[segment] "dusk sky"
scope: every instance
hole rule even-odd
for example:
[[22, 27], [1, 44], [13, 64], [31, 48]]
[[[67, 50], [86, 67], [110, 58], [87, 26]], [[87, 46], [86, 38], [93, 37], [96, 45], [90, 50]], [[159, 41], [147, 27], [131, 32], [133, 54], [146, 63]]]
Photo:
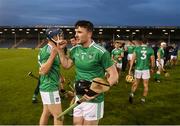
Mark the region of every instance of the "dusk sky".
[[20, 25], [55, 25], [53, 24], [62, 25], [73, 25], [78, 20], [88, 20], [92, 21], [96, 25], [102, 25], [123, 26], [127, 26], [125, 25], [132, 26], [180, 26], [180, 0], [0, 0], [0, 26], [13, 25], [19, 26]]

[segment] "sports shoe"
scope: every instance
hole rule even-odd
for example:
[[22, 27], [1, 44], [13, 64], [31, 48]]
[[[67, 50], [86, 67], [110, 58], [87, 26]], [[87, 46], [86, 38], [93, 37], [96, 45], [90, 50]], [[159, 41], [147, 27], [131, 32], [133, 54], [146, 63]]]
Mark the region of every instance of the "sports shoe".
[[33, 96], [32, 99], [32, 103], [37, 103], [38, 101], [36, 96]]
[[145, 103], [145, 98], [141, 98], [141, 103]]
[[129, 98], [129, 103], [133, 104], [131, 103], [133, 103], [134, 94], [132, 93], [130, 93]]
[[160, 83], [160, 80], [156, 80], [157, 83]]

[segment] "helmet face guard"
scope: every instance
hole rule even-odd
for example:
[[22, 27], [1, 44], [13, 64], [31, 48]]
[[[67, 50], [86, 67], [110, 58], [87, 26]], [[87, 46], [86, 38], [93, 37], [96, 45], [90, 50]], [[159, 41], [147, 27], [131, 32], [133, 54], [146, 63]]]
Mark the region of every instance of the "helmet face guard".
[[[52, 42], [56, 44], [60, 43], [63, 38], [64, 40], [64, 34], [62, 30], [63, 29], [55, 28], [50, 28], [46, 30], [46, 35], [48, 39], [52, 41]], [[55, 36], [57, 39], [56, 41], [54, 38]]]

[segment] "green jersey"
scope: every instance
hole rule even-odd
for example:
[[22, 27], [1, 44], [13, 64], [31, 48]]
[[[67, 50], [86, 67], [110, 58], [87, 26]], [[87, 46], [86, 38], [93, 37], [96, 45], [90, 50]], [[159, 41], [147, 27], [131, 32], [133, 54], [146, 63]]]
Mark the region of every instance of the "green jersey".
[[122, 59], [119, 59], [119, 56], [120, 58], [124, 51], [122, 48], [116, 49], [116, 48], [112, 50], [111, 54], [114, 60], [119, 63], [122, 63]]
[[160, 58], [163, 59], [164, 59], [164, 49], [163, 48], [159, 48], [158, 51], [159, 54], [160, 52]]
[[138, 70], [148, 70], [150, 67], [150, 57], [154, 55], [154, 52], [152, 48], [145, 46], [147, 45], [141, 45], [143, 46], [136, 47], [136, 50], [135, 48], [134, 52], [136, 55], [136, 62], [135, 69]]
[[[40, 76], [40, 91], [49, 92], [55, 91], [59, 89], [59, 79], [60, 71], [59, 73], [60, 69], [60, 62], [58, 54], [55, 59], [54, 60], [54, 61], [50, 70], [47, 74], [43, 75]], [[47, 61], [50, 55], [51, 50], [51, 46], [50, 45], [46, 45], [41, 49], [40, 50], [40, 51], [38, 55], [38, 62], [40, 66]]]
[[136, 46], [130, 45], [127, 46], [128, 52], [128, 54], [133, 54], [135, 47]]
[[[71, 48], [70, 51], [70, 57], [73, 61], [75, 65], [76, 77], [76, 81], [81, 80], [86, 80], [90, 81], [97, 77], [103, 78], [105, 74], [105, 70], [114, 64], [113, 63], [113, 62], [108, 51], [107, 51], [102, 47], [98, 45], [94, 42], [92, 42], [90, 46], [86, 48], [81, 45], [76, 45], [76, 46]], [[89, 102], [102, 102], [104, 99], [104, 94], [100, 94], [99, 96]]]

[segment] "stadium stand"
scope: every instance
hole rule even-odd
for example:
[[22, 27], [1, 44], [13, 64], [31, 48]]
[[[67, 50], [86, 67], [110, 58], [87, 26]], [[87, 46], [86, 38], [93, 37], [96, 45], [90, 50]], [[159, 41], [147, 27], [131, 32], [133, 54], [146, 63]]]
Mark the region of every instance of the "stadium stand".
[[0, 48], [11, 48], [13, 46], [14, 42], [14, 40], [9, 39], [11, 40], [6, 40], [4, 39], [0, 41]]
[[38, 44], [37, 40], [33, 39], [31, 40], [26, 40], [21, 42], [21, 43], [16, 46], [16, 48], [35, 48]]
[[[175, 43], [179, 45], [180, 45], [180, 27], [154, 27], [152, 26], [148, 27], [129, 26], [95, 26], [94, 35], [93, 37], [96, 42], [100, 42], [99, 44], [104, 45], [102, 46], [108, 45], [108, 42], [113, 41], [118, 39], [127, 40], [132, 40], [136, 38], [142, 37], [147, 38], [149, 42], [153, 42], [153, 44], [156, 44], [159, 40], [163, 40], [167, 42], [168, 43]], [[50, 27], [52, 26], [37, 26], [25, 27], [21, 26], [15, 27], [5, 26], [7, 27], [0, 26], [0, 48], [37, 48], [41, 47], [45, 44], [45, 40], [44, 40], [46, 37], [44, 33], [45, 33], [46, 28]], [[65, 35], [65, 37], [68, 41], [75, 33], [74, 32], [74, 27], [72, 26], [54, 26], [62, 29]], [[106, 42], [104, 44], [100, 43], [102, 42]]]

